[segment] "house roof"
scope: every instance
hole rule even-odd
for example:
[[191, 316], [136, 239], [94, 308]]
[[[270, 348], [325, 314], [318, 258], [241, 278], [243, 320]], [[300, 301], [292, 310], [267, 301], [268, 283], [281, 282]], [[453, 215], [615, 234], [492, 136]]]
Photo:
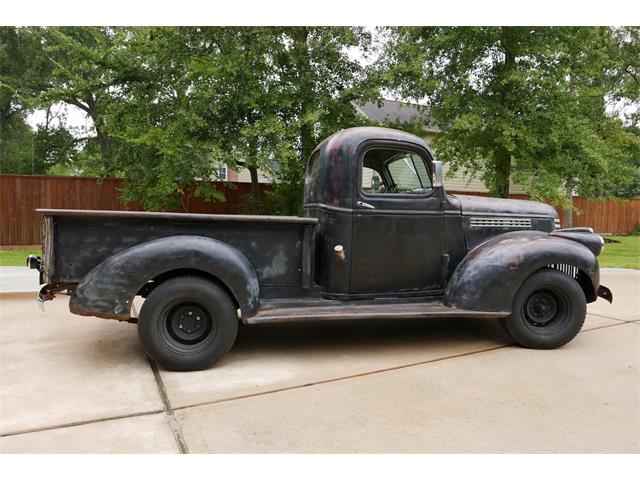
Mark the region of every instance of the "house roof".
[[356, 109], [363, 115], [372, 120], [379, 122], [393, 122], [406, 123], [418, 121], [422, 120], [425, 130], [437, 132], [441, 130], [434, 124], [428, 108], [415, 104], [383, 99], [378, 102], [367, 102], [362, 105], [356, 105]]

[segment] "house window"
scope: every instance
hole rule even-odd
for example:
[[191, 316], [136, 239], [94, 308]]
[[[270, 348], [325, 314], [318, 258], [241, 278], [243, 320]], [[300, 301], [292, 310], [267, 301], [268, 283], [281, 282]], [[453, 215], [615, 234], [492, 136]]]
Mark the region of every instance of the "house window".
[[223, 181], [227, 181], [227, 166], [225, 165], [218, 170], [217, 175], [218, 180]]

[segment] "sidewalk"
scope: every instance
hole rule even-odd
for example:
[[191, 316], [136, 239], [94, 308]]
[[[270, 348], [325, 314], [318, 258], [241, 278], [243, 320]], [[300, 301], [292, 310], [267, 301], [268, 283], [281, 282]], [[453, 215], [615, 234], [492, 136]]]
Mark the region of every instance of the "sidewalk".
[[35, 292], [39, 291], [39, 274], [37, 270], [32, 270], [27, 267], [9, 266], [0, 266], [0, 293], [12, 293]]

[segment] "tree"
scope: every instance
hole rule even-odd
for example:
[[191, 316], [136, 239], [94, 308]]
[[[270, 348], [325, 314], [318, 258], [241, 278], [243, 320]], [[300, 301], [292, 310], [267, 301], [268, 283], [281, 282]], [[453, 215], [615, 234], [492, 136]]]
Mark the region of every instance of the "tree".
[[91, 173], [100, 176], [114, 176], [119, 173], [113, 160], [114, 152], [114, 141], [109, 132], [107, 116], [112, 103], [117, 96], [122, 85], [139, 77], [139, 68], [130, 62], [128, 52], [122, 47], [129, 32], [126, 28], [99, 27], [50, 27], [32, 32], [41, 34], [43, 56], [52, 67], [50, 75], [43, 77], [46, 81], [41, 93], [35, 98], [35, 103], [42, 108], [49, 108], [59, 103], [73, 106], [84, 112], [92, 121], [95, 141], [100, 151], [100, 162]]
[[125, 189], [125, 198], [138, 201], [152, 209], [177, 208], [180, 195], [199, 181], [194, 193], [212, 200], [224, 200], [224, 195], [211, 184], [222, 164], [234, 168], [246, 167], [251, 173], [253, 198], [252, 207], [259, 208], [257, 169], [268, 170], [277, 159], [288, 157], [291, 143], [286, 138], [286, 127], [282, 119], [282, 107], [277, 74], [274, 70], [273, 59], [280, 47], [277, 37], [268, 28], [200, 27], [133, 28], [120, 47], [129, 54], [128, 61], [140, 68], [138, 74], [120, 85], [107, 110], [107, 131], [117, 144], [114, 150], [114, 162], [128, 179]]
[[130, 173], [135, 196], [148, 202], [151, 197], [160, 199], [182, 188], [194, 178], [210, 178], [221, 164], [248, 168], [252, 175], [253, 192], [257, 195], [257, 169], [272, 170], [276, 180], [272, 198], [279, 213], [299, 213], [301, 207], [304, 170], [307, 158], [319, 140], [339, 129], [363, 123], [351, 102], [364, 97], [365, 89], [358, 84], [364, 75], [359, 62], [349, 58], [347, 50], [352, 47], [366, 47], [368, 35], [363, 29], [323, 27], [314, 28], [298, 27], [197, 27], [134, 29], [125, 49], [133, 51], [148, 80], [125, 83], [111, 115], [112, 134], [119, 142], [118, 152], [127, 152], [117, 164]]
[[41, 173], [33, 163], [34, 158], [33, 153], [33, 132], [30, 127], [21, 116], [15, 115], [9, 120], [5, 121], [0, 132], [0, 173], [5, 174], [32, 174]]
[[189, 40], [184, 29], [173, 27], [140, 27], [131, 29], [119, 37], [120, 43], [117, 47], [119, 60], [114, 78], [118, 78], [117, 90], [112, 89], [109, 102], [105, 109], [104, 120], [107, 134], [113, 143], [113, 165], [127, 180], [124, 191], [124, 199], [138, 201], [148, 208], [153, 210], [178, 208], [181, 195], [194, 186], [194, 193], [210, 199], [223, 200], [223, 195], [212, 186], [210, 181], [219, 167], [219, 148], [215, 139], [206, 132], [204, 119], [198, 113], [200, 99], [195, 91], [189, 68], [192, 59]]
[[366, 54], [371, 46], [371, 34], [362, 27], [283, 27], [278, 31], [283, 47], [280, 57], [276, 58], [282, 80], [286, 86], [283, 93], [284, 114], [288, 126], [295, 134], [296, 156], [281, 164], [276, 176], [277, 182], [273, 195], [280, 213], [289, 214], [300, 213], [301, 209], [305, 167], [307, 159], [320, 140], [341, 129], [369, 123], [357, 114], [354, 104], [378, 97], [379, 93], [377, 86], [367, 82], [367, 70], [358, 59], [350, 57], [349, 52], [357, 49]]
[[32, 128], [26, 123], [26, 116], [31, 107], [29, 100], [40, 90], [41, 77], [46, 77], [48, 69], [47, 63], [42, 61], [39, 34], [14, 27], [0, 27], [0, 173], [32, 174], [44, 172], [34, 153], [34, 140]]
[[438, 155], [456, 171], [461, 169], [481, 177], [494, 196], [508, 197], [511, 176], [532, 196], [567, 205], [572, 191], [588, 196], [610, 191], [612, 185], [626, 172], [628, 160], [620, 157], [619, 139], [622, 127], [621, 121], [607, 117], [605, 98], [611, 86], [607, 73], [611, 56], [606, 52], [611, 46], [612, 29], [605, 28], [523, 27], [442, 27], [414, 28], [392, 29], [384, 60], [384, 73], [387, 84], [409, 98], [428, 101], [433, 117], [443, 130], [433, 143]]
[[250, 206], [252, 211], [261, 211], [263, 207], [258, 188], [258, 170], [272, 173], [277, 161], [286, 161], [292, 154], [290, 139], [287, 135], [287, 126], [283, 120], [282, 81], [274, 61], [281, 49], [280, 41], [274, 29], [262, 27], [197, 27], [188, 29], [192, 54], [190, 69], [194, 95], [200, 100], [196, 103], [197, 112], [203, 120], [201, 134], [216, 139], [220, 149], [220, 159], [232, 168], [247, 168], [251, 178], [251, 191]]
[[60, 103], [80, 109], [92, 120], [93, 129], [76, 138], [47, 122], [30, 142], [45, 161], [43, 165], [61, 171], [69, 170], [101, 176], [125, 176], [124, 198], [138, 201], [150, 209], [177, 208], [181, 194], [195, 185], [195, 194], [220, 200], [223, 195], [210, 184], [221, 165], [247, 168], [252, 176], [252, 192], [257, 200], [257, 169], [271, 171], [277, 181], [272, 199], [280, 213], [299, 213], [301, 205], [304, 170], [307, 158], [319, 140], [340, 129], [368, 122], [358, 116], [352, 102], [378, 95], [377, 89], [365, 85], [365, 69], [349, 54], [354, 48], [367, 49], [371, 35], [362, 28], [340, 27], [54, 27], [42, 29], [23, 28], [15, 31], [31, 34], [41, 50], [38, 57], [51, 67], [38, 89], [28, 96], [32, 105], [50, 112]]
[[619, 112], [625, 119], [628, 124], [636, 127], [640, 127], [640, 89], [640, 27], [626, 27], [612, 28], [610, 36], [607, 36], [607, 51], [608, 61], [607, 76], [611, 80], [610, 96], [612, 101], [627, 109], [627, 111]]

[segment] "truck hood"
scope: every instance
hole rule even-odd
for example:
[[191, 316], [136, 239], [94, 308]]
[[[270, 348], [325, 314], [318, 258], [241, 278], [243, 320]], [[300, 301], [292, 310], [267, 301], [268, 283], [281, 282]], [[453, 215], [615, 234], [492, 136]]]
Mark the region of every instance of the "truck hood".
[[460, 201], [460, 207], [462, 215], [488, 214], [503, 215], [523, 215], [553, 218], [558, 218], [558, 214], [554, 208], [544, 203], [534, 201], [496, 198], [464, 195], [454, 195]]

